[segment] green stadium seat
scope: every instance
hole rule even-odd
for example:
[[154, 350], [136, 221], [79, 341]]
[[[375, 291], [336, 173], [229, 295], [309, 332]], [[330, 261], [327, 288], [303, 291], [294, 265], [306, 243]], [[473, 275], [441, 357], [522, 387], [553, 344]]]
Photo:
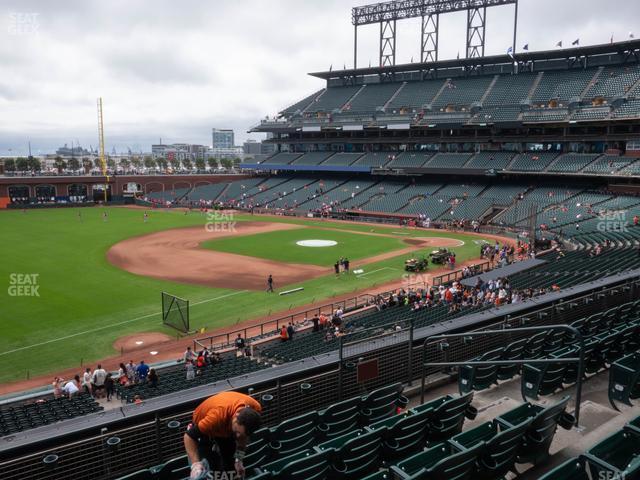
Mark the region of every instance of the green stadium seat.
[[270, 461], [274, 455], [270, 445], [271, 430], [268, 428], [262, 428], [251, 435], [251, 440], [247, 447], [246, 454], [244, 461], [245, 468], [249, 471]]
[[611, 404], [616, 408], [615, 401], [621, 402], [632, 407], [631, 399], [636, 399], [640, 397], [640, 353], [632, 353], [615, 362], [611, 367], [609, 374], [609, 384], [608, 393]]
[[390, 468], [396, 479], [403, 480], [471, 480], [475, 478], [476, 464], [485, 444], [480, 443], [473, 447], [458, 453], [450, 444], [440, 444], [406, 459]]
[[623, 429], [609, 436], [587, 451], [587, 455], [595, 457], [612, 470], [619, 473], [620, 478], [633, 479], [639, 478], [640, 474], [640, 432], [634, 429], [624, 427]]
[[512, 428], [527, 420], [532, 419], [524, 436], [523, 442], [517, 454], [517, 463], [536, 463], [546, 458], [558, 425], [566, 429], [572, 428], [575, 423], [575, 419], [565, 412], [570, 398], [567, 396], [558, 402], [547, 407], [526, 403], [494, 419], [504, 428]]
[[433, 409], [427, 428], [427, 441], [431, 444], [446, 440], [461, 432], [465, 417], [472, 419], [477, 415], [477, 412], [471, 404], [473, 397], [473, 392], [465, 395], [455, 397], [451, 396], [445, 396], [422, 405], [412, 408], [411, 412], [415, 414], [422, 412], [428, 409]]
[[311, 448], [315, 444], [316, 438], [316, 426], [318, 422], [318, 415], [316, 411], [313, 411], [281, 422], [278, 426], [272, 429], [270, 435], [270, 446], [275, 457], [279, 458], [293, 454], [297, 452]]
[[418, 413], [414, 413], [410, 411], [404, 414], [384, 420], [380, 421], [369, 426], [366, 430], [378, 430], [382, 429], [383, 445], [383, 450], [382, 454], [385, 461], [389, 462], [412, 455], [422, 449], [426, 443], [426, 437], [428, 424], [431, 419], [432, 409], [424, 409]]
[[373, 472], [377, 469], [381, 462], [382, 456], [382, 429], [378, 430], [366, 431], [359, 430], [343, 436], [335, 438], [316, 447], [317, 451], [335, 450], [334, 460], [333, 458], [331, 477], [333, 479], [354, 480]]
[[[460, 394], [465, 394], [475, 390], [477, 391], [486, 389], [497, 383], [498, 366], [494, 364], [486, 366], [476, 366], [464, 365], [460, 367], [459, 372], [458, 383]], [[503, 347], [488, 352], [472, 360], [473, 361], [495, 361], [500, 360], [504, 351]]]
[[330, 459], [334, 452], [330, 449], [321, 451], [317, 450], [306, 450], [265, 465], [259, 468], [259, 473], [264, 473], [269, 472], [275, 478], [283, 480], [326, 480], [330, 479], [331, 464]]
[[596, 460], [587, 456], [582, 455], [569, 460], [540, 477], [539, 480], [589, 480], [603, 478], [615, 479], [615, 472], [602, 465]]
[[377, 389], [362, 397], [361, 406], [361, 414], [364, 424], [370, 424], [395, 414], [398, 408], [405, 408], [408, 404], [408, 399], [402, 395], [403, 388], [402, 384], [398, 383]]
[[357, 428], [361, 423], [360, 417], [361, 397], [356, 397], [334, 404], [324, 410], [319, 412], [317, 428], [321, 437], [326, 440], [343, 435]]
[[[567, 378], [569, 363], [549, 363], [542, 365], [536, 365], [524, 364], [522, 372], [522, 393], [527, 398], [538, 399], [538, 395], [550, 395], [562, 387], [564, 383], [568, 383]], [[550, 359], [563, 359], [579, 356], [575, 348], [568, 347], [558, 350], [550, 355]]]
[[532, 419], [527, 419], [518, 425], [509, 428], [502, 426], [496, 422], [487, 422], [450, 438], [450, 443], [460, 451], [464, 451], [477, 445], [484, 444], [483, 449], [479, 456], [474, 480], [490, 480], [501, 478], [511, 471], [515, 471], [516, 457]]
[[[511, 343], [506, 346], [502, 354], [501, 360], [505, 361], [512, 360], [522, 360], [524, 350], [527, 343], [527, 339], [523, 339]], [[496, 378], [499, 380], [508, 380], [520, 373], [522, 367], [518, 364], [513, 364], [509, 365], [502, 365], [498, 366]]]

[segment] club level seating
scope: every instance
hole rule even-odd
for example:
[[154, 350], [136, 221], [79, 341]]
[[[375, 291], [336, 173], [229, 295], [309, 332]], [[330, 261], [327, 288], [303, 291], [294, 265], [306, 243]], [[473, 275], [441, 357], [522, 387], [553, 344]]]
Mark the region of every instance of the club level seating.
[[95, 412], [102, 411], [103, 407], [96, 402], [91, 395], [82, 393], [70, 398], [58, 398], [48, 397], [33, 402], [4, 406], [0, 408], [0, 437], [65, 420]]
[[330, 113], [337, 109], [341, 108], [359, 91], [361, 87], [355, 86], [350, 86], [346, 87], [334, 87], [328, 88], [305, 109], [305, 113], [326, 112]]
[[472, 154], [468, 153], [436, 153], [424, 166], [424, 168], [462, 168], [464, 164], [468, 161]]
[[291, 165], [317, 165], [323, 162], [335, 152], [308, 152], [297, 158], [291, 162]]
[[512, 152], [493, 152], [488, 151], [475, 154], [464, 166], [463, 168], [478, 169], [491, 169], [502, 170], [507, 167], [514, 155]]
[[353, 165], [356, 166], [362, 166], [381, 167], [389, 162], [389, 154], [385, 152], [371, 152], [373, 153], [368, 153], [358, 159]]
[[557, 172], [578, 172], [597, 159], [601, 155], [597, 154], [587, 154], [570, 153], [559, 156], [548, 169], [548, 171]]
[[414, 168], [419, 168], [424, 166], [431, 157], [433, 155], [428, 153], [422, 153], [404, 152], [399, 154], [396, 153], [390, 154], [395, 157], [385, 166], [388, 168], [401, 168], [405, 167]]
[[347, 103], [343, 108], [343, 111], [361, 113], [375, 112], [378, 107], [383, 107], [394, 94], [400, 88], [401, 84], [397, 83], [387, 83], [385, 84], [374, 84], [366, 85], [351, 102]]
[[432, 102], [432, 106], [440, 108], [449, 105], [469, 105], [480, 101], [486, 91], [494, 78], [493, 76], [483, 76], [479, 77], [459, 78], [450, 79], [447, 81], [439, 96]]
[[521, 108], [518, 106], [502, 106], [498, 107], [486, 107], [472, 116], [468, 123], [473, 125], [492, 124], [502, 122], [516, 122], [520, 119], [521, 113]]
[[522, 119], [523, 123], [552, 122], [556, 122], [565, 121], [569, 115], [569, 110], [566, 108], [554, 108], [552, 109], [533, 109], [524, 112]]
[[575, 69], [564, 71], [547, 71], [542, 74], [542, 77], [531, 98], [532, 104], [539, 105], [546, 105], [550, 100], [567, 101], [580, 96], [596, 73], [598, 69]]
[[599, 97], [612, 98], [625, 96], [640, 78], [640, 68], [636, 65], [628, 65], [630, 66], [610, 67], [604, 68], [597, 80], [591, 84], [584, 96], [585, 100]]
[[537, 76], [537, 74], [523, 73], [515, 75], [500, 75], [483, 102], [486, 105], [518, 105], [527, 98]]
[[363, 155], [363, 153], [345, 153], [341, 152], [334, 155], [330, 157], [321, 164], [324, 165], [347, 166], [351, 165]]
[[527, 153], [522, 153], [516, 156], [516, 157], [512, 162], [508, 169], [514, 171], [542, 171], [546, 169], [557, 156], [558, 154], [554, 152], [531, 152]]
[[294, 153], [282, 152], [274, 155], [270, 157], [262, 162], [263, 165], [287, 165], [289, 164], [301, 156], [301, 153]]
[[[640, 117], [640, 100], [630, 100], [615, 109], [611, 115], [614, 118], [636, 118]], [[640, 92], [637, 88], [635, 91], [636, 95]]]
[[636, 159], [631, 158], [609, 155], [604, 155], [584, 168], [583, 173], [594, 173], [598, 174], [611, 173], [615, 173], [635, 160]]
[[400, 113], [403, 109], [410, 113], [416, 113], [422, 109], [424, 105], [430, 105], [434, 98], [442, 86], [444, 82], [443, 80], [432, 80], [434, 81], [412, 82], [407, 82], [394, 98], [388, 105], [386, 111], [393, 114]]
[[610, 107], [606, 106], [604, 107], [583, 108], [576, 111], [571, 115], [570, 120], [581, 121], [591, 121], [604, 120], [608, 118], [611, 112]]
[[133, 402], [135, 396], [139, 395], [142, 399], [146, 399], [199, 386], [242, 375], [269, 367], [270, 366], [247, 357], [234, 357], [224, 359], [218, 364], [205, 366], [193, 380], [186, 380], [186, 371], [184, 365], [178, 365], [174, 367], [164, 368], [158, 372], [159, 380], [156, 386], [152, 386], [148, 383], [131, 385], [127, 387], [116, 384], [116, 392], [120, 398], [129, 403]]

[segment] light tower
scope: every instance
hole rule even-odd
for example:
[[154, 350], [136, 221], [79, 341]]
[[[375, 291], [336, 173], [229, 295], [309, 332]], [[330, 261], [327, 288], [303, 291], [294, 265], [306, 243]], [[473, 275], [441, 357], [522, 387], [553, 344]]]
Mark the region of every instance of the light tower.
[[107, 191], [109, 184], [109, 179], [105, 157], [104, 133], [103, 118], [103, 114], [102, 99], [103, 98], [99, 97], [97, 102], [98, 114], [98, 122], [99, 144], [99, 155], [102, 173], [106, 178], [106, 182], [104, 190], [104, 200], [106, 205], [107, 199]]

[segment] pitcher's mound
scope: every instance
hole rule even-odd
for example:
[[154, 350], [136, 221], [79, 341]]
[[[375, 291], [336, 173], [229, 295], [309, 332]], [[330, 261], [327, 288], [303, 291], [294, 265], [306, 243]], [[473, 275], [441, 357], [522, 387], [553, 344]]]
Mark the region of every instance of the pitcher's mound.
[[155, 332], [147, 332], [145, 333], [137, 333], [121, 337], [116, 340], [113, 345], [114, 349], [125, 352], [131, 352], [129, 351], [144, 349], [160, 343], [174, 340], [175, 339], [163, 333]]

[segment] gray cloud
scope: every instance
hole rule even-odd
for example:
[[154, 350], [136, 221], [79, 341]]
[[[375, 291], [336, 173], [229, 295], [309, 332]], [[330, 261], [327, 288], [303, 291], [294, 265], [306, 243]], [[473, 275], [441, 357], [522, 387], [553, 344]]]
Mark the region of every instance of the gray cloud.
[[[5, 0], [0, 11], [0, 64], [3, 68], [0, 85], [0, 154], [25, 153], [28, 139], [40, 151], [47, 151], [63, 143], [78, 140], [86, 146], [97, 144], [95, 103], [98, 96], [104, 96], [107, 144], [123, 151], [136, 145], [145, 150], [162, 136], [164, 142], [183, 141], [210, 144], [210, 127], [236, 128], [239, 141], [247, 137], [246, 131], [266, 114], [271, 115], [324, 85], [305, 73], [351, 65], [353, 28], [350, 21], [351, 6], [371, 3], [367, 0], [220, 0], [205, 2], [198, 0], [156, 0], [152, 2], [66, 0], [62, 3], [42, 0]], [[518, 47], [528, 42], [531, 50], [553, 49], [559, 39], [567, 44], [579, 37], [582, 45], [608, 42], [610, 37], [624, 40], [635, 27], [640, 13], [640, 2], [625, 0], [520, 0]], [[512, 6], [488, 10], [487, 54], [504, 53], [511, 42]], [[454, 14], [441, 17], [441, 58], [454, 58], [458, 51], [464, 54], [465, 15]], [[398, 63], [419, 58], [419, 20], [399, 23]], [[378, 27], [370, 26], [359, 29], [359, 66], [377, 63]]]

